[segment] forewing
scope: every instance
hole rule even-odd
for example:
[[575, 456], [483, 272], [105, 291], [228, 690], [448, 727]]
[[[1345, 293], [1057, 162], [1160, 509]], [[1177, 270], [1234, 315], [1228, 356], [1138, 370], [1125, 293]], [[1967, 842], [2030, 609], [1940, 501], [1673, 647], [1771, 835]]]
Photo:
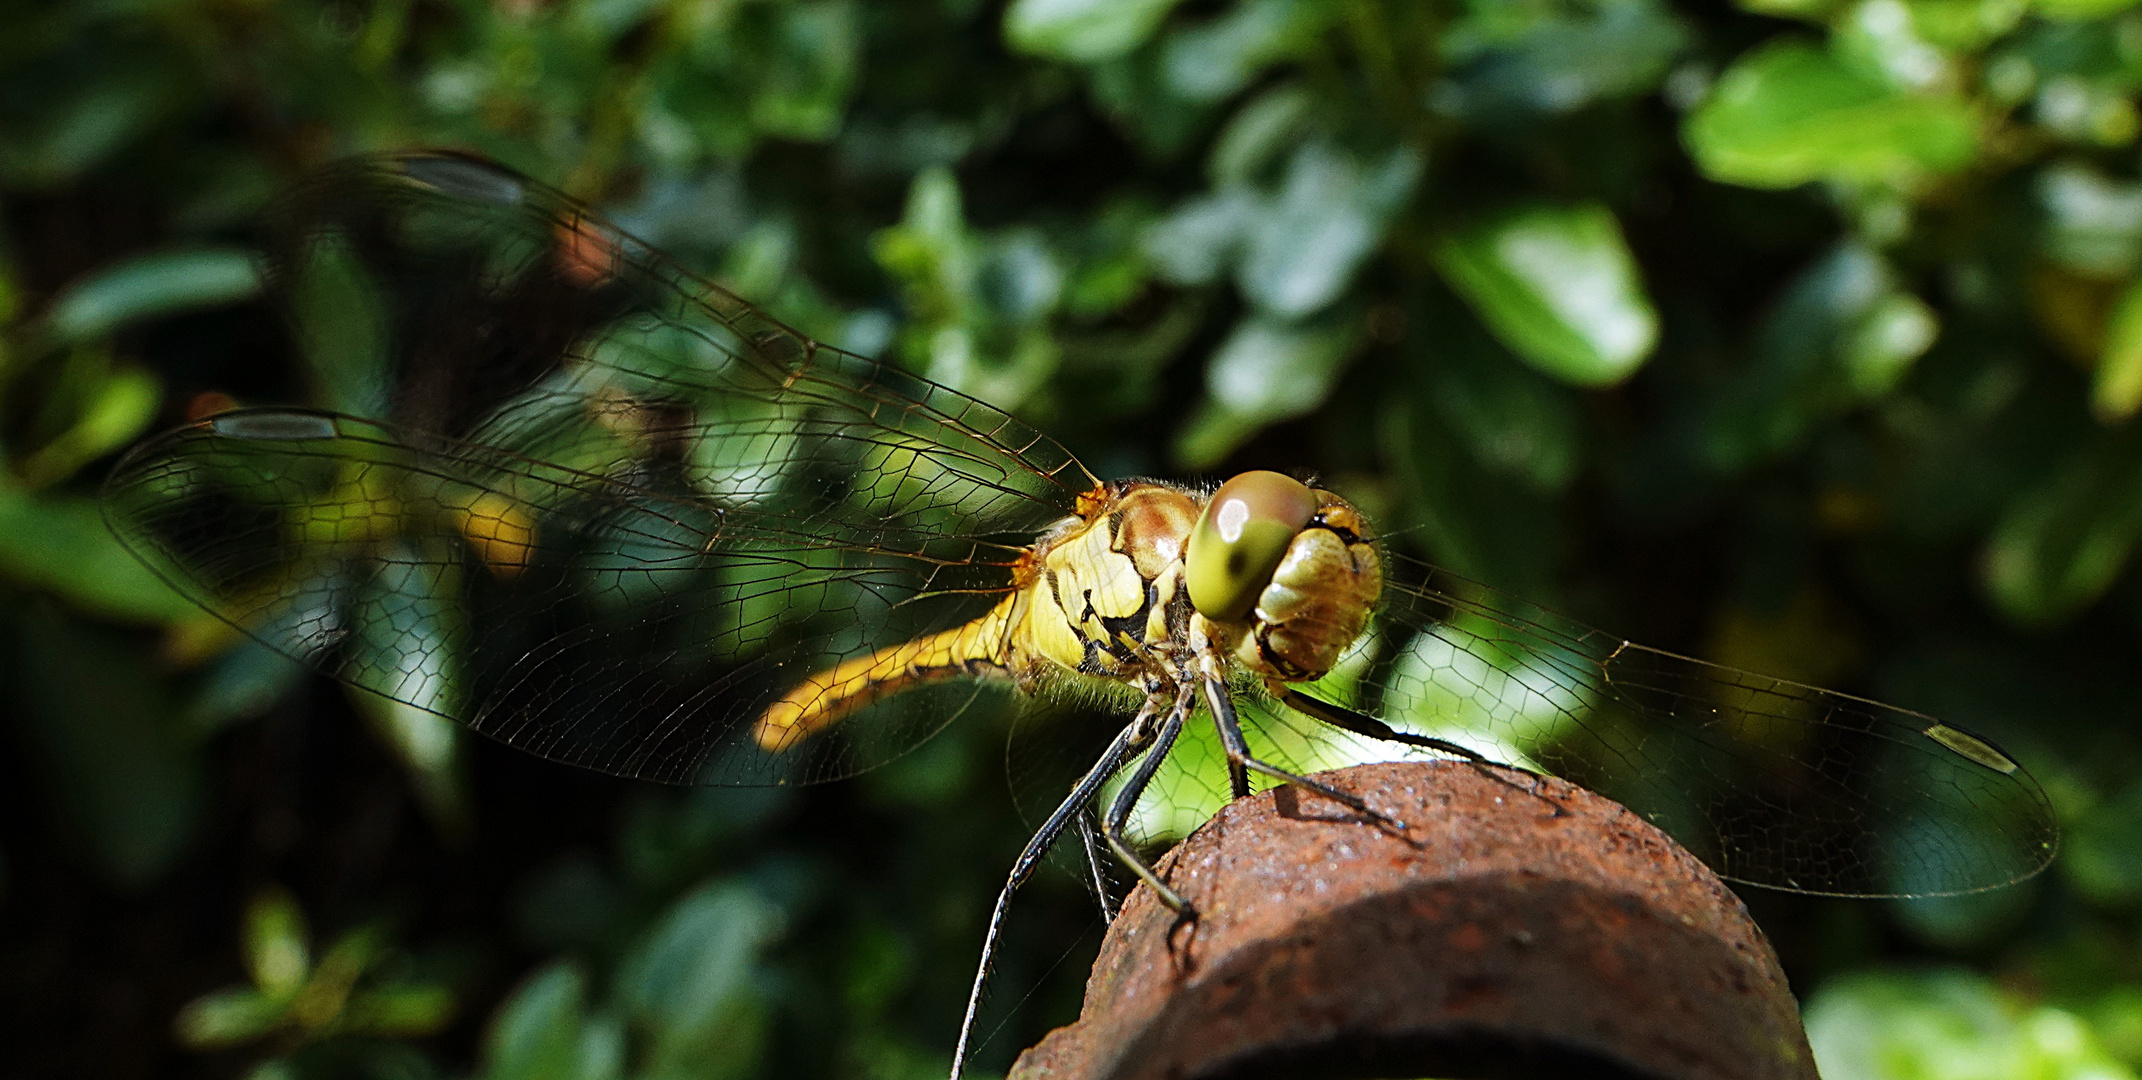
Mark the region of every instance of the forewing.
[[[1989, 742], [1924, 715], [1809, 686], [1727, 668], [1630, 643], [1410, 558], [1386, 554], [1387, 592], [1375, 626], [1328, 676], [1301, 689], [1410, 733], [1446, 740], [1500, 763], [1561, 776], [1616, 799], [1660, 826], [1728, 879], [1805, 893], [1862, 896], [1942, 895], [1996, 887], [2026, 879], [2050, 864], [2059, 833], [2049, 800], [2027, 771]], [[1252, 753], [1304, 775], [1368, 761], [1450, 756], [1345, 732], [1291, 711], [1245, 684], [1236, 698]], [[1229, 797], [1223, 756], [1208, 717], [1199, 716], [1136, 810], [1132, 831], [1150, 844], [1177, 840], [1216, 812]]]
[[2007, 885], [2040, 872], [2054, 856], [2058, 829], [2048, 798], [2027, 771], [1989, 742], [1921, 714], [1818, 688], [1719, 666], [1624, 641], [1415, 560], [1387, 555], [1388, 579], [1375, 659], [1340, 701], [1404, 731], [1448, 739], [1496, 760], [1562, 776], [1608, 795], [1662, 827], [1727, 879], [1807, 893], [1862, 896], [1951, 894]]
[[913, 747], [975, 696], [972, 686], [897, 696], [782, 754], [758, 750], [749, 729], [769, 702], [821, 667], [970, 619], [1002, 596], [1021, 548], [1094, 482], [1058, 445], [994, 409], [901, 371], [812, 342], [603, 223], [567, 198], [493, 166], [455, 157], [418, 155], [342, 165], [291, 200], [269, 270], [302, 352], [340, 412], [264, 408], [227, 413], [176, 429], [135, 449], [107, 481], [106, 514], [122, 541], [207, 609], [279, 650], [353, 685], [454, 719], [546, 757], [629, 776], [676, 782], [805, 783], [860, 771]]

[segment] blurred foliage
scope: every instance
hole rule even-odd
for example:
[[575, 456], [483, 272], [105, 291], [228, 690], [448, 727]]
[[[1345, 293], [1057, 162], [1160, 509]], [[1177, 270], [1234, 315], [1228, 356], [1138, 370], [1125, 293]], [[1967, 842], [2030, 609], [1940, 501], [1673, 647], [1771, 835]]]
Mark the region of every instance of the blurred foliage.
[[[363, 149], [449, 144], [483, 152], [608, 206], [620, 221], [818, 337], [898, 361], [1040, 423], [1106, 476], [1312, 467], [1437, 561], [1660, 646], [1880, 696], [1991, 734], [2039, 773], [2069, 824], [2069, 851], [2044, 880], [1986, 897], [1887, 905], [1750, 895], [1802, 993], [1828, 1076], [2126, 1076], [2142, 1065], [2142, 765], [2135, 675], [2142, 588], [2127, 564], [2142, 531], [2142, 11], [2126, 0], [1343, 0], [733, 0], [171, 0], [10, 3], [0, 61], [0, 619], [10, 722], [0, 846], [0, 1008], [31, 1041], [11, 1054], [17, 1075], [933, 1076], [944, 1068], [987, 903], [1024, 831], [998, 776], [1004, 725], [965, 720], [919, 754], [857, 782], [803, 794], [652, 792], [542, 764], [340, 695], [190, 609], [104, 534], [94, 488], [111, 457], [151, 427], [236, 401], [341, 401], [358, 392], [278, 346], [249, 253], [263, 209], [306, 168]], [[1042, 882], [1018, 910], [982, 1057], [992, 1067], [1073, 1012], [1093, 915], [1075, 882]]]

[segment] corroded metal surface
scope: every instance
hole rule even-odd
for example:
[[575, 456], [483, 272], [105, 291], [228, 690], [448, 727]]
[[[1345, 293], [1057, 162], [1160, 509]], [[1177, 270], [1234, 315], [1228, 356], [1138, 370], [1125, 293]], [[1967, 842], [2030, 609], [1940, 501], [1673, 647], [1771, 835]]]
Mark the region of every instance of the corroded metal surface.
[[1321, 777], [1406, 822], [1404, 835], [1365, 824], [1328, 802], [1284, 788], [1233, 803], [1160, 863], [1163, 874], [1201, 913], [1196, 923], [1181, 922], [1141, 887], [1110, 929], [1090, 979], [1082, 1017], [1021, 1056], [1013, 1080], [1422, 1075], [1594, 1075], [1696, 1080], [1811, 1080], [1816, 1076], [1794, 1001], [1772, 951], [1734, 894], [1694, 857], [1614, 802], [1558, 780], [1456, 763], [1391, 763], [1356, 767]]

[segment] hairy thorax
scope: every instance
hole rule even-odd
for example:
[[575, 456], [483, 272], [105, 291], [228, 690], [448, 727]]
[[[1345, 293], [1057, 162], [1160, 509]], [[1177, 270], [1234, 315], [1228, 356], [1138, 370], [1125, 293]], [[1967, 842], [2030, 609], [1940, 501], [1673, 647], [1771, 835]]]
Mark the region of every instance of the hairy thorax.
[[1224, 621], [1210, 619], [1193, 608], [1183, 584], [1184, 554], [1207, 495], [1157, 482], [1110, 484], [1088, 496], [1081, 515], [1059, 524], [1036, 546], [1023, 582], [1024, 612], [1013, 631], [1013, 670], [1024, 679], [1043, 674], [1034, 665], [1045, 664], [1100, 678], [1131, 679], [1186, 652], [1205, 639], [1248, 674], [1285, 681], [1313, 680], [1325, 674], [1364, 630], [1382, 587], [1381, 564], [1365, 521], [1350, 503], [1319, 490], [1317, 514], [1293, 541], [1247, 618]]

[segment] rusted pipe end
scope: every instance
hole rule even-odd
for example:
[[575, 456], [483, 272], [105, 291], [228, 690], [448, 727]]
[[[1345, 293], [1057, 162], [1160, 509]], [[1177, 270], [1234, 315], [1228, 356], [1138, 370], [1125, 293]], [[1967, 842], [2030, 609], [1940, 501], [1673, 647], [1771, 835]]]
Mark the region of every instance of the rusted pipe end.
[[1285, 787], [1235, 802], [1158, 863], [1162, 874], [1200, 913], [1185, 924], [1140, 887], [1111, 926], [1091, 976], [1081, 1017], [1020, 1056], [1012, 1080], [1246, 1080], [1251, 1077], [1530, 1076], [1650, 1077], [1659, 1080], [1814, 1080], [1816, 1075], [1796, 1004], [1771, 949], [1736, 896], [1694, 857], [1617, 803], [1559, 780], [1459, 763], [1374, 763], [1321, 776], [1407, 824], [1403, 835], [1370, 824], [1317, 796]]

